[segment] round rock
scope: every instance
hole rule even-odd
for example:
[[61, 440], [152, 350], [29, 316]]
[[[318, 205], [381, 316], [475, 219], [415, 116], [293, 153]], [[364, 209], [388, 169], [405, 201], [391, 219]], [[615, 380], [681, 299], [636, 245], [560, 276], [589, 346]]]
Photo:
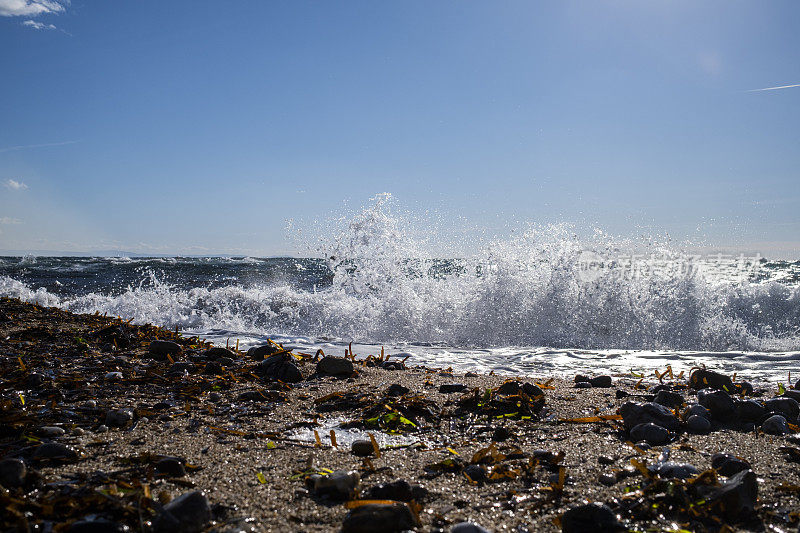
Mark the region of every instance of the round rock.
[[707, 418], [697, 415], [691, 415], [686, 421], [687, 428], [690, 432], [698, 434], [704, 434], [708, 433], [711, 429], [711, 422]]
[[776, 435], [783, 435], [789, 432], [789, 430], [786, 419], [781, 414], [776, 414], [766, 419], [762, 424], [761, 429], [766, 433]]
[[323, 375], [340, 376], [349, 376], [353, 374], [354, 370], [354, 366], [351, 360], [340, 357], [327, 356], [323, 358], [317, 363], [316, 370], [317, 374]]
[[10, 458], [0, 461], [0, 485], [9, 489], [19, 487], [24, 484], [26, 473], [26, 466], [22, 460], [14, 458]]
[[653, 423], [644, 423], [633, 427], [630, 431], [630, 436], [633, 441], [645, 441], [652, 445], [660, 445], [666, 443], [670, 437], [669, 431], [662, 427]]
[[616, 516], [612, 510], [606, 505], [598, 503], [591, 503], [571, 508], [566, 511], [561, 518], [562, 532], [567, 533], [610, 532], [623, 529]]
[[368, 457], [374, 455], [374, 448], [372, 442], [368, 440], [355, 440], [351, 446], [351, 452], [355, 455], [361, 457]]

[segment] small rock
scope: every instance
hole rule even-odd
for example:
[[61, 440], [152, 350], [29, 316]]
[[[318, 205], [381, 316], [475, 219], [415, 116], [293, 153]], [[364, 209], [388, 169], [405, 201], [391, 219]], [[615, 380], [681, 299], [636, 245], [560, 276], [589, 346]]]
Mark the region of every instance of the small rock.
[[653, 401], [658, 404], [666, 406], [671, 408], [680, 406], [684, 403], [684, 399], [682, 395], [678, 393], [665, 390], [660, 390], [656, 395]]
[[669, 461], [668, 462], [658, 463], [648, 468], [660, 476], [660, 477], [668, 479], [686, 479], [697, 475], [698, 473], [697, 468], [690, 464], [682, 463], [676, 463]]
[[208, 394], [208, 400], [214, 403], [217, 403], [223, 400], [223, 395], [218, 392], [212, 392]]
[[592, 384], [590, 382], [586, 381], [580, 381], [582, 382], [577, 382], [574, 386], [574, 388], [585, 388], [583, 389], [593, 388]]
[[196, 367], [195, 363], [187, 362], [174, 362], [170, 367], [166, 373], [173, 375], [178, 374], [188, 374], [194, 371]]
[[609, 532], [625, 529], [619, 522], [613, 511], [606, 505], [598, 503], [590, 503], [568, 509], [563, 515], [561, 519], [562, 532], [566, 533]]
[[606, 486], [612, 486], [617, 483], [617, 477], [614, 475], [606, 473], [601, 473], [598, 478], [598, 481], [602, 484]]
[[361, 457], [368, 457], [374, 455], [374, 448], [372, 442], [369, 440], [355, 440], [351, 446], [351, 452], [355, 455]]
[[634, 426], [630, 431], [631, 439], [635, 441], [645, 441], [652, 445], [660, 445], [665, 443], [670, 439], [670, 434], [668, 430], [660, 426], [653, 423], [644, 423]]
[[718, 390], [713, 392], [707, 392], [702, 390], [697, 393], [699, 403], [708, 409], [712, 418], [718, 420], [729, 420], [735, 416], [736, 410], [736, 406], [734, 401], [728, 393], [722, 390]]
[[786, 419], [781, 414], [776, 414], [766, 419], [762, 424], [761, 429], [766, 433], [776, 435], [783, 435], [789, 432], [789, 430]]
[[124, 378], [122, 372], [114, 371], [105, 374], [103, 380], [109, 382], [116, 381], [120, 381]]
[[15, 458], [11, 458], [0, 461], [0, 485], [8, 489], [11, 489], [19, 487], [23, 485], [25, 480], [27, 470], [23, 461]]
[[712, 456], [711, 466], [720, 474], [727, 477], [732, 476], [742, 471], [751, 469], [751, 465], [745, 460], [739, 457], [725, 453], [717, 453]]
[[662, 405], [651, 403], [639, 404], [632, 402], [627, 402], [620, 407], [620, 413], [623, 418], [623, 423], [626, 428], [630, 429], [637, 425], [651, 422], [670, 431], [674, 431], [678, 430], [680, 426], [680, 422], [671, 411]]
[[247, 357], [254, 360], [259, 361], [264, 360], [266, 356], [270, 356], [280, 351], [280, 348], [272, 344], [267, 344], [259, 346], [250, 348], [247, 353]]
[[69, 447], [59, 443], [51, 442], [41, 444], [36, 448], [33, 454], [33, 459], [40, 460], [73, 460], [78, 458], [78, 455], [76, 451]]
[[122, 427], [126, 425], [133, 420], [134, 416], [133, 410], [128, 408], [121, 409], [115, 409], [109, 410], [106, 414], [105, 423], [107, 426]]
[[756, 400], [750, 399], [751, 400], [740, 401], [736, 403], [736, 415], [738, 419], [747, 422], [756, 422], [761, 420], [765, 416], [767, 411], [763, 404]]
[[469, 522], [464, 522], [453, 525], [449, 533], [489, 533], [489, 531], [482, 527], [473, 523]]
[[278, 355], [273, 355], [261, 362], [256, 369], [256, 373], [260, 374], [262, 377], [287, 383], [296, 383], [302, 381], [302, 375], [292, 356], [288, 354], [280, 354]]
[[174, 532], [181, 533], [197, 533], [203, 530], [212, 518], [211, 508], [207, 499], [204, 494], [198, 491], [193, 491], [180, 496], [164, 506], [163, 510], [153, 522], [153, 530], [158, 533]]
[[753, 512], [757, 498], [758, 488], [756, 475], [753, 471], [748, 469], [740, 472], [731, 477], [716, 490], [715, 490], [710, 499], [716, 503], [719, 503], [724, 516], [729, 519], [736, 519], [744, 515], [748, 515]]
[[424, 498], [428, 495], [428, 490], [421, 486], [413, 486], [405, 480], [397, 480], [392, 482], [376, 485], [365, 491], [363, 497], [368, 499], [387, 500], [391, 500], [407, 502], [414, 500], [418, 501]]
[[513, 395], [518, 394], [522, 391], [522, 387], [519, 381], [507, 381], [498, 387], [496, 393], [504, 395]]
[[367, 504], [355, 508], [349, 511], [343, 521], [341, 529], [342, 533], [373, 533], [377, 532], [398, 533], [413, 529], [418, 525], [408, 506], [404, 504]]
[[317, 364], [316, 369], [316, 373], [321, 375], [342, 376], [349, 376], [353, 374], [354, 370], [354, 366], [351, 360], [340, 357], [325, 356]]
[[708, 388], [720, 390], [734, 391], [738, 390], [729, 377], [717, 372], [704, 369], [696, 369], [690, 376], [689, 383], [692, 388], [699, 390]]
[[440, 385], [439, 390], [440, 393], [445, 393], [445, 394], [462, 392], [467, 389], [467, 385], [460, 383], [453, 383], [451, 384], [444, 384]]
[[711, 429], [711, 422], [707, 418], [697, 415], [691, 415], [686, 421], [687, 429], [692, 432], [698, 434], [704, 434], [708, 433]]
[[155, 463], [155, 468], [157, 473], [173, 477], [182, 477], [186, 475], [184, 463], [181, 459], [174, 457], [165, 457]]
[[104, 433], [108, 431], [109, 431], [109, 429], [106, 425], [102, 424], [95, 429], [95, 433]]
[[502, 426], [496, 428], [493, 432], [491, 440], [495, 442], [502, 442], [506, 440], [513, 435], [507, 427]]
[[574, 383], [588, 382], [592, 379], [588, 376], [579, 374], [574, 377]]
[[800, 390], [796, 390], [788, 389], [790, 390], [786, 390], [782, 396], [788, 398], [794, 399], [796, 401], [800, 402]]
[[527, 382], [522, 385], [522, 392], [527, 395], [536, 400], [539, 399], [544, 400], [545, 395], [543, 390], [538, 386]]
[[764, 405], [767, 411], [771, 413], [782, 414], [788, 421], [796, 421], [800, 412], [800, 404], [794, 399], [786, 397], [780, 397], [778, 398], [773, 398], [765, 401]]
[[683, 411], [682, 416], [683, 419], [688, 421], [691, 416], [700, 416], [710, 420], [710, 414], [708, 410], [703, 406], [699, 404], [691, 404]]
[[600, 455], [597, 459], [599, 464], [606, 465], [610, 465], [615, 463], [616, 461], [617, 460], [611, 457]]
[[228, 349], [220, 347], [213, 347], [206, 350], [202, 353], [203, 358], [209, 361], [214, 361], [224, 357], [233, 360], [236, 358], [236, 354], [232, 351]]
[[646, 441], [640, 441], [635, 443], [636, 447], [643, 451], [647, 451], [651, 449], [651, 445]]
[[224, 368], [226, 368], [234, 366], [235, 362], [236, 361], [232, 358], [228, 357], [220, 357], [215, 361]]
[[469, 477], [473, 481], [477, 483], [481, 483], [485, 482], [488, 478], [487, 473], [485, 467], [478, 465], [472, 464], [464, 467], [463, 473]]
[[590, 379], [589, 381], [593, 387], [600, 388], [608, 388], [612, 387], [612, 380], [611, 376], [606, 375], [602, 375]]
[[410, 389], [402, 385], [396, 383], [389, 386], [386, 391], [386, 396], [394, 397], [398, 396], [402, 396], [410, 392]]
[[54, 426], [44, 426], [39, 428], [37, 432], [38, 435], [45, 438], [55, 438], [63, 436], [66, 432], [63, 428]]
[[402, 361], [393, 360], [391, 361], [385, 361], [379, 365], [385, 370], [397, 371], [398, 370], [402, 370], [406, 367]]
[[150, 343], [148, 353], [156, 359], [167, 359], [166, 355], [174, 356], [181, 353], [182, 347], [175, 342], [162, 340], [155, 340]]
[[355, 471], [338, 470], [326, 476], [315, 474], [310, 476], [306, 479], [306, 483], [315, 495], [322, 497], [323, 496], [336, 500], [347, 500], [351, 498], [357, 489], [360, 483], [360, 475]]
[[223, 373], [223, 368], [219, 361], [211, 361], [206, 363], [203, 369], [202, 373], [205, 375], [219, 375]]

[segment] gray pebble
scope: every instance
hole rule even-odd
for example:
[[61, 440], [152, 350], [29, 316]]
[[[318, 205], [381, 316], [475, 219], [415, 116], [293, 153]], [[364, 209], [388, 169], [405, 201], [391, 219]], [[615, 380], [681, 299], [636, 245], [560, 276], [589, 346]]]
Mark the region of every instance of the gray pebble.
[[785, 434], [789, 431], [786, 419], [782, 415], [776, 414], [764, 420], [761, 429], [766, 433], [776, 435], [781, 435]]
[[708, 433], [711, 429], [711, 425], [710, 421], [706, 418], [698, 415], [693, 415], [688, 418], [686, 422], [687, 428], [691, 432], [699, 434], [704, 434]]

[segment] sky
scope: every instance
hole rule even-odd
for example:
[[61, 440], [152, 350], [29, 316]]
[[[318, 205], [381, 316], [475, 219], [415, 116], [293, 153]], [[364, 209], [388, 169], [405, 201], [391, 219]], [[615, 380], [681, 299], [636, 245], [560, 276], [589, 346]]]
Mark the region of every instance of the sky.
[[755, 252], [767, 256], [800, 260], [800, 4], [795, 1], [688, 0], [308, 2], [300, 1], [0, 0], [0, 251], [68, 251], [123, 250], [142, 253], [279, 255], [303, 253], [286, 229], [353, 212], [377, 194], [389, 191], [406, 210], [450, 222], [453, 233], [467, 227], [500, 234], [519, 224], [570, 223], [581, 231], [596, 227], [616, 235], [657, 233], [712, 249]]

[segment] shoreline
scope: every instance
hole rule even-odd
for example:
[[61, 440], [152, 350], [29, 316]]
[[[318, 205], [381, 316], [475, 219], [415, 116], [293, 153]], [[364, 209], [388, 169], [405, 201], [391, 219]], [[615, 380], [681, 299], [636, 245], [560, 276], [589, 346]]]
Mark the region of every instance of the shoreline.
[[[134, 530], [182, 528], [186, 531], [340, 531], [366, 531], [380, 523], [415, 525], [417, 531], [446, 531], [466, 520], [491, 531], [555, 531], [613, 516], [626, 529], [752, 529], [796, 530], [800, 513], [800, 444], [793, 434], [771, 435], [732, 421], [711, 417], [709, 434], [689, 433], [684, 420], [669, 429], [668, 442], [646, 448], [631, 441], [632, 429], [618, 411], [625, 403], [651, 404], [657, 384], [686, 404], [697, 402], [697, 392], [686, 385], [690, 368], [639, 379], [614, 375], [610, 387], [577, 387], [574, 380], [554, 379], [547, 375], [516, 376], [461, 374], [423, 367], [407, 368], [398, 360], [365, 359], [368, 354], [356, 354], [354, 361], [280, 352], [280, 347], [265, 348], [260, 356], [224, 349], [153, 326], [139, 326], [99, 315], [78, 315], [2, 297], [0, 301], [0, 363], [3, 397], [0, 484], [4, 486], [2, 530], [14, 530], [22, 525], [48, 522], [67, 531], [81, 531], [88, 517], [107, 519], [108, 532], [123, 524]], [[728, 453], [748, 461], [757, 479], [758, 500], [747, 502], [748, 479], [735, 488], [719, 468], [709, 475], [715, 453]], [[401, 447], [360, 448], [355, 456], [348, 439], [366, 440], [370, 434], [383, 443], [382, 430], [395, 430], [406, 438]], [[660, 467], [667, 462], [694, 466], [696, 473], [680, 478]], [[754, 390], [757, 403], [778, 395], [775, 388]], [[608, 508], [581, 507], [587, 500], [606, 504]], [[340, 470], [359, 474], [333, 476], [329, 473]], [[24, 474], [12, 476], [22, 460]], [[739, 505], [726, 499], [733, 489]], [[384, 501], [359, 506], [360, 500]]]

